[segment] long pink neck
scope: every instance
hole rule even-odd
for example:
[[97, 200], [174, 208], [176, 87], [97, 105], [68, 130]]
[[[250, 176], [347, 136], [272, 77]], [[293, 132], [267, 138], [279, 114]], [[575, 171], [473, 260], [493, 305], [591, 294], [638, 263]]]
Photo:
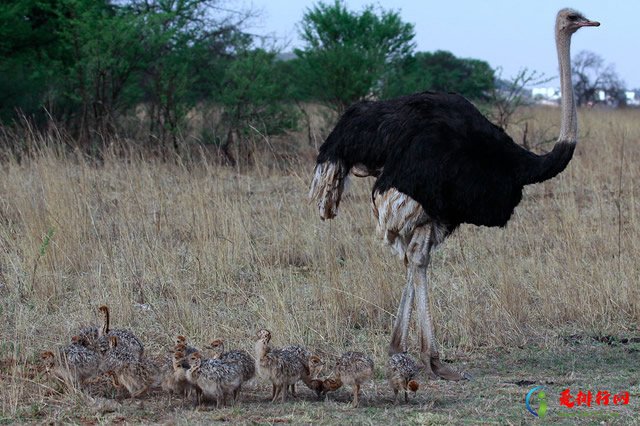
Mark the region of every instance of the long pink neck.
[[554, 177], [564, 170], [573, 156], [577, 142], [577, 116], [572, 84], [571, 73], [570, 48], [571, 34], [560, 30], [556, 29], [556, 43], [560, 70], [561, 90], [561, 126], [558, 140], [551, 151], [543, 155], [527, 154], [525, 163], [523, 161], [522, 183], [526, 185], [545, 181]]
[[560, 69], [561, 97], [561, 126], [558, 141], [562, 141], [577, 144], [577, 114], [572, 83], [570, 49], [571, 35], [560, 31], [556, 31], [556, 41], [559, 65]]

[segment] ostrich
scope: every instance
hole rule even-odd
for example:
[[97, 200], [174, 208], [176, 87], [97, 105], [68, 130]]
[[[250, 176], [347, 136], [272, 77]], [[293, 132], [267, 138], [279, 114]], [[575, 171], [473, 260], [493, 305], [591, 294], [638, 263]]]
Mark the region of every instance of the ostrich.
[[557, 142], [551, 151], [543, 155], [538, 155], [519, 146], [500, 128], [490, 122], [468, 101], [458, 94], [425, 92], [383, 101], [361, 101], [348, 108], [320, 148], [309, 195], [317, 201], [321, 220], [330, 219], [336, 216], [345, 183], [350, 172], [359, 177], [372, 176], [377, 177], [372, 192], [373, 212], [385, 243], [404, 260], [406, 267], [406, 283], [397, 312], [389, 347], [389, 355], [406, 352], [409, 324], [415, 295], [417, 308], [421, 359], [430, 377], [451, 380], [460, 380], [466, 377], [440, 361], [428, 301], [428, 281], [427, 272], [431, 251], [440, 244], [462, 223], [504, 228], [521, 198], [523, 186], [551, 179], [564, 170], [573, 155], [577, 141], [577, 117], [571, 80], [570, 43], [572, 34], [582, 27], [600, 25], [572, 9], [562, 9], [556, 14], [555, 33], [561, 80], [561, 128]]

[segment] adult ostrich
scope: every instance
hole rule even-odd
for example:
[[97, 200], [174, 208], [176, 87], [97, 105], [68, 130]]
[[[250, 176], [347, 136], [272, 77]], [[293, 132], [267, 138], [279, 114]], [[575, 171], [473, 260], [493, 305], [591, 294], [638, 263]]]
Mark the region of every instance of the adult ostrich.
[[418, 326], [421, 349], [421, 359], [431, 377], [459, 380], [465, 377], [440, 361], [428, 301], [428, 285], [427, 270], [431, 251], [441, 243], [462, 223], [504, 228], [521, 198], [523, 186], [548, 180], [563, 171], [572, 157], [577, 143], [577, 118], [571, 79], [570, 42], [572, 34], [584, 26], [600, 26], [573, 9], [562, 9], [556, 14], [555, 33], [561, 79], [561, 125], [560, 134], [553, 150], [543, 155], [538, 155], [519, 146], [500, 128], [488, 121], [468, 100], [458, 94], [425, 92], [385, 101], [360, 101], [347, 109], [320, 149], [309, 196], [317, 201], [321, 219], [330, 219], [336, 216], [345, 182], [350, 172], [359, 177], [371, 175], [377, 177], [372, 193], [373, 212], [385, 242], [405, 260], [407, 278], [398, 309], [389, 348], [389, 355], [406, 351], [409, 323], [415, 295], [418, 312]]

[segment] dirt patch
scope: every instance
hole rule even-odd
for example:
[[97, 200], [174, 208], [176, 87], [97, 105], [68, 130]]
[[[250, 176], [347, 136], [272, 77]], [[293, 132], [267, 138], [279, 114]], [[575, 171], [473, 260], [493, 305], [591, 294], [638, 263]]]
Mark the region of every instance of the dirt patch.
[[[2, 379], [3, 389], [11, 389], [10, 383], [23, 380], [22, 395], [13, 415], [5, 415], [1, 422], [67, 422], [84, 424], [148, 422], [153, 423], [195, 423], [228, 422], [236, 424], [293, 424], [308, 423], [339, 424], [350, 423], [399, 424], [522, 423], [535, 419], [525, 408], [525, 395], [535, 386], [545, 386], [548, 408], [545, 420], [554, 423], [604, 422], [608, 424], [628, 424], [636, 421], [640, 403], [640, 387], [638, 380], [640, 352], [627, 350], [638, 343], [616, 346], [592, 340], [592, 344], [562, 345], [552, 348], [528, 347], [516, 349], [506, 348], [475, 354], [454, 365], [473, 374], [474, 379], [466, 382], [422, 381], [420, 390], [407, 404], [393, 405], [393, 393], [383, 378], [384, 371], [376, 371], [378, 379], [363, 388], [362, 406], [357, 409], [350, 408], [351, 391], [345, 388], [320, 399], [302, 385], [298, 385], [298, 397], [283, 404], [270, 404], [270, 385], [258, 379], [246, 386], [237, 406], [218, 409], [207, 405], [195, 407], [192, 401], [159, 392], [152, 393], [139, 400], [134, 400], [114, 391], [97, 394], [91, 389], [89, 395], [68, 389], [40, 373], [32, 379], [4, 373]], [[608, 391], [612, 394], [629, 391], [629, 404], [605, 405], [577, 406], [571, 409], [560, 405], [560, 394], [568, 388], [572, 393]], [[28, 365], [24, 373], [37, 371], [37, 367]]]

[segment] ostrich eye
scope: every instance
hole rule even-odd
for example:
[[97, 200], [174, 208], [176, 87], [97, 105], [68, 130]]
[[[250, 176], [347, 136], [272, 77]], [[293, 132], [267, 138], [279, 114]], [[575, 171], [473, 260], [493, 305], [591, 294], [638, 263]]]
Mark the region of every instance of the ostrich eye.
[[569, 17], [568, 15], [568, 20], [572, 21], [576, 21], [580, 18], [576, 15], [570, 15]]

